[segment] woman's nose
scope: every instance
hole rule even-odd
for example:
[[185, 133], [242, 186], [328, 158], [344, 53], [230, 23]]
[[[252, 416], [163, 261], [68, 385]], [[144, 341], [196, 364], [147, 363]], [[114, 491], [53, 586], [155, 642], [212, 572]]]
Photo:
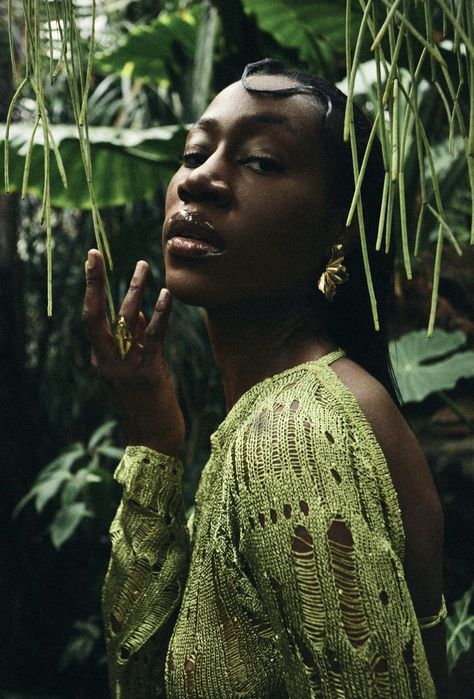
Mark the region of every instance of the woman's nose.
[[185, 204], [195, 202], [201, 202], [220, 207], [227, 207], [231, 200], [231, 190], [229, 184], [218, 174], [210, 169], [208, 161], [188, 172], [187, 176], [177, 185], [177, 192], [178, 196]]

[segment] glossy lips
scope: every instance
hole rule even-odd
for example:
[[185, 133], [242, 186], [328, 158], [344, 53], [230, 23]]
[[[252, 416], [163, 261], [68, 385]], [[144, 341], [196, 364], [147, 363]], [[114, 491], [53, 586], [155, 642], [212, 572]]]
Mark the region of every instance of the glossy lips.
[[182, 210], [171, 217], [168, 221], [165, 237], [166, 237], [166, 248], [171, 254], [188, 257], [203, 257], [215, 255], [222, 253], [224, 249], [224, 243], [220, 236], [210, 222], [200, 215], [195, 212], [190, 212], [186, 210]]

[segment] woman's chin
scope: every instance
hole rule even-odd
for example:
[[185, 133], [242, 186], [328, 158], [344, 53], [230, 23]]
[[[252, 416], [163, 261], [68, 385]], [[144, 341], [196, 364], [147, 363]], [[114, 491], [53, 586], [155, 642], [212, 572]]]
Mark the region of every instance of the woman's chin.
[[206, 308], [212, 307], [216, 301], [216, 287], [210, 288], [205, 283], [199, 283], [195, 280], [188, 277], [190, 276], [166, 271], [166, 286], [173, 298], [188, 305], [199, 306]]

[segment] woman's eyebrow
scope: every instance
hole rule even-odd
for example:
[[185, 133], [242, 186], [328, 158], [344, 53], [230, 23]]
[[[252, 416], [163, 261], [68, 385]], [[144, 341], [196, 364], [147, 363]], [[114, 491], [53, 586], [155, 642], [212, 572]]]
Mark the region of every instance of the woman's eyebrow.
[[[296, 135], [297, 131], [286, 117], [268, 113], [270, 114], [264, 114], [244, 115], [236, 119], [236, 125], [240, 128], [248, 126], [271, 125], [281, 125], [293, 135]], [[215, 131], [219, 129], [219, 120], [209, 117], [203, 117], [196, 122], [190, 129], [201, 129]]]

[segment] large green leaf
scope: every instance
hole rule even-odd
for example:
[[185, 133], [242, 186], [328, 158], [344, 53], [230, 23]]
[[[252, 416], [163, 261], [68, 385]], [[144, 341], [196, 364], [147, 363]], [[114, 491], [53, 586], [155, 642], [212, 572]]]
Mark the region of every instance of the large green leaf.
[[465, 342], [465, 335], [461, 330], [449, 333], [439, 329], [435, 329], [431, 338], [427, 338], [425, 331], [417, 331], [406, 334], [396, 341], [390, 342], [390, 354], [403, 403], [420, 401], [433, 392], [452, 389], [460, 378], [469, 378], [474, 376], [474, 351], [457, 351]]
[[[259, 27], [273, 36], [281, 45], [297, 49], [302, 62], [307, 63], [310, 69], [316, 71], [343, 58], [345, 53], [345, 24], [346, 0], [301, 0], [297, 3], [293, 0], [243, 0], [243, 5], [246, 12], [255, 15]], [[358, 3], [353, 3], [352, 40], [354, 45], [362, 14]], [[368, 49], [370, 44], [368, 36], [362, 56], [369, 57]]]
[[140, 25], [133, 27], [129, 34], [125, 35], [117, 47], [101, 53], [96, 56], [96, 64], [105, 73], [121, 73], [125, 67], [128, 73], [145, 82], [169, 82], [171, 77], [182, 75], [185, 61], [183, 59], [193, 60], [197, 29], [197, 12], [201, 9], [197, 7], [192, 10], [184, 10], [175, 14], [161, 13], [159, 17], [148, 25]]
[[[184, 138], [184, 130], [177, 126], [173, 125], [140, 130], [106, 127], [90, 127], [89, 133], [95, 193], [99, 207], [116, 206], [136, 200], [152, 200], [168, 181], [176, 169]], [[80, 147], [75, 125], [51, 125], [51, 131], [59, 149], [67, 175], [68, 187], [64, 188], [58, 169], [51, 151], [51, 199], [54, 207], [90, 209], [90, 201], [80, 153]], [[10, 175], [11, 191], [21, 191], [25, 158], [31, 131], [31, 125], [15, 124], [10, 129]], [[42, 197], [44, 159], [42, 129], [37, 129], [32, 153], [28, 191], [38, 197]], [[4, 145], [5, 125], [0, 126], [0, 146]], [[3, 159], [1, 159], [0, 174], [3, 179]]]
[[464, 593], [462, 598], [456, 601], [453, 606], [453, 613], [446, 618], [447, 634], [447, 645], [448, 667], [450, 671], [454, 668], [460, 656], [471, 648], [474, 635], [474, 615], [469, 613], [470, 606], [474, 595], [474, 585]]
[[92, 517], [92, 514], [83, 502], [74, 502], [76, 503], [64, 505], [57, 513], [52, 523], [49, 528], [53, 545], [58, 549], [71, 537], [83, 519]]

